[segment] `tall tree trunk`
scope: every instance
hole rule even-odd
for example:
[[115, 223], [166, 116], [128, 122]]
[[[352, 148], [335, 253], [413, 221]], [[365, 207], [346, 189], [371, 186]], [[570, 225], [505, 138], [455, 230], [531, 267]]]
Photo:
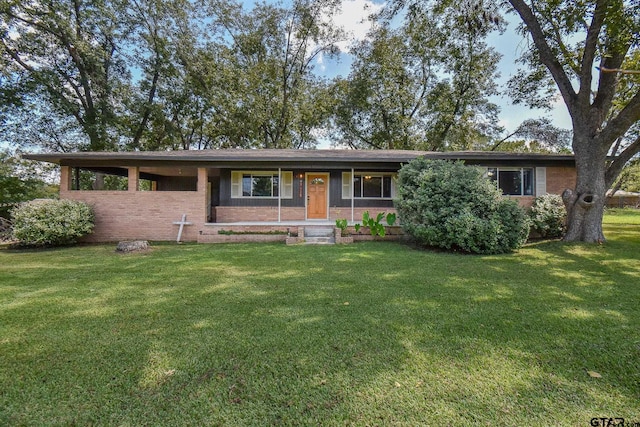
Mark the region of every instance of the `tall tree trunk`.
[[575, 155], [577, 179], [575, 190], [567, 189], [562, 196], [567, 212], [567, 232], [563, 241], [571, 242], [582, 241], [582, 242], [599, 243], [605, 240], [602, 228], [602, 221], [606, 200], [605, 196], [607, 188], [605, 181], [605, 171], [603, 166], [606, 160], [606, 151], [592, 139], [580, 132], [575, 134], [573, 144]]

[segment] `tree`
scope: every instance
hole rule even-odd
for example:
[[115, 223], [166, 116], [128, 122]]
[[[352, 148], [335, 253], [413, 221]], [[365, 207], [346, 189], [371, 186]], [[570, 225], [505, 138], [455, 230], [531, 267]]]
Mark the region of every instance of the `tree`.
[[[568, 152], [571, 142], [571, 132], [554, 126], [548, 118], [543, 117], [536, 119], [526, 119], [513, 131], [499, 140], [490, 142], [489, 151], [539, 152], [553, 153], [556, 152]], [[521, 138], [516, 140], [512, 138]]]
[[437, 60], [433, 52], [437, 42], [434, 37], [419, 50], [404, 26], [396, 31], [383, 27], [375, 30], [371, 40], [365, 40], [353, 48], [354, 62], [348, 79], [336, 79], [333, 89], [337, 99], [334, 121], [340, 143], [355, 148], [402, 149], [417, 148], [425, 140], [423, 129], [426, 119], [426, 97], [433, 90], [437, 80], [436, 74]]
[[[360, 148], [392, 148], [437, 150], [468, 149], [474, 140], [488, 138], [497, 128], [497, 107], [488, 101], [488, 97], [497, 92], [494, 81], [499, 55], [484, 42], [489, 29], [475, 24], [477, 10], [469, 7], [440, 9], [427, 6], [417, 9], [410, 9], [408, 20], [396, 30], [382, 24], [372, 31], [370, 38], [353, 47], [354, 62], [348, 79], [338, 79], [334, 89], [338, 98], [334, 122], [338, 137], [344, 145]], [[500, 27], [500, 21], [491, 21], [491, 29]]]
[[123, 59], [116, 48], [127, 38], [129, 30], [117, 31], [122, 27], [116, 23], [124, 18], [125, 12], [115, 4], [100, 4], [96, 2], [39, 2], [35, 1], [5, 2], [1, 3], [0, 14], [6, 24], [1, 46], [3, 57], [9, 59], [11, 68], [23, 93], [43, 100], [49, 104], [54, 111], [64, 116], [73, 116], [82, 128], [89, 140], [88, 146], [94, 150], [102, 150], [115, 147], [108, 131], [114, 116], [113, 105], [110, 98], [115, 86], [123, 79], [122, 66]]
[[[113, 150], [126, 147], [137, 148], [150, 119], [158, 84], [166, 70], [168, 62], [167, 42], [174, 20], [161, 12], [188, 8], [188, 1], [175, 0], [171, 3], [158, 0], [126, 0], [120, 1], [82, 0], [42, 2], [33, 0], [15, 1], [0, 0], [0, 16], [4, 24], [1, 28], [0, 53], [4, 70], [0, 80], [0, 93], [11, 94], [10, 102], [4, 108], [13, 108], [14, 117], [19, 117], [20, 112], [27, 111], [38, 120], [46, 121], [50, 118], [61, 125], [56, 127], [62, 135], [72, 119], [76, 128], [70, 132], [80, 137], [70, 149]], [[39, 138], [38, 132], [30, 131], [36, 142]]]
[[23, 160], [6, 150], [0, 151], [0, 217], [8, 218], [11, 210], [19, 203], [39, 198], [53, 198], [57, 191], [55, 187], [43, 181], [37, 172], [37, 168], [29, 162]]
[[332, 2], [315, 0], [296, 1], [289, 7], [260, 3], [246, 11], [239, 2], [223, 0], [212, 0], [201, 4], [178, 22], [176, 30], [168, 42], [168, 57], [163, 66], [165, 70], [157, 84], [156, 103], [151, 105], [147, 128], [141, 141], [140, 149], [156, 149], [166, 147], [174, 149], [241, 148], [298, 148], [315, 146], [317, 133], [327, 117], [328, 105], [326, 85], [312, 73], [315, 60], [321, 55], [333, 54], [340, 33], [325, 21], [335, 6]]
[[[324, 107], [326, 90], [323, 83], [312, 74], [314, 62], [322, 55], [337, 55], [337, 44], [343, 34], [327, 21], [337, 6], [335, 2], [327, 0], [297, 0], [288, 8], [260, 3], [246, 13], [239, 4], [231, 1], [212, 1], [208, 10], [213, 18], [208, 31], [216, 36], [204, 49], [205, 57], [212, 61], [210, 71], [198, 78], [202, 87], [216, 103], [214, 119], [223, 143], [228, 146], [250, 146], [266, 148], [296, 148], [314, 145], [313, 131], [322, 126], [327, 115]], [[198, 59], [188, 59], [188, 63], [197, 65]]]
[[612, 195], [619, 190], [631, 192], [640, 192], [640, 159], [635, 158], [626, 165], [621, 172], [615, 184], [611, 190], [611, 195]]
[[[549, 89], [555, 86], [559, 92], [571, 117], [573, 130], [572, 146], [575, 156], [577, 175], [576, 187], [565, 191], [563, 197], [568, 213], [568, 228], [565, 241], [602, 242], [604, 238], [602, 224], [606, 190], [611, 187], [627, 162], [640, 151], [640, 137], [632, 135], [640, 116], [640, 90], [635, 75], [623, 73], [628, 66], [636, 64], [640, 42], [640, 17], [637, 0], [581, 0], [577, 1], [509, 0], [511, 6], [524, 22], [522, 29], [533, 42], [522, 60], [530, 70], [512, 81], [511, 88], [517, 100], [536, 106], [546, 105], [554, 92]], [[607, 156], [611, 154], [616, 155], [612, 160]]]

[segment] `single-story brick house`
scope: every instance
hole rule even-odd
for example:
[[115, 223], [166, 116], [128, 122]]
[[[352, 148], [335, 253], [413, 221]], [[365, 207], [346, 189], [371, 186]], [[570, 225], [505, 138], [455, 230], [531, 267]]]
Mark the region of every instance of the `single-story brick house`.
[[[218, 150], [143, 152], [93, 152], [30, 154], [24, 158], [54, 163], [61, 166], [60, 198], [88, 202], [96, 212], [96, 229], [88, 241], [112, 241], [132, 239], [161, 240], [175, 240], [179, 229], [178, 223], [185, 214], [189, 225], [184, 226], [182, 240], [207, 242], [222, 229], [239, 230], [259, 227], [263, 230], [285, 230], [310, 224], [335, 224], [335, 220], [343, 218], [356, 223], [368, 209], [373, 215], [381, 211], [392, 212], [395, 193], [395, 175], [402, 165], [419, 156], [436, 159], [458, 160], [487, 169], [487, 173], [506, 196], [516, 198], [522, 206], [529, 206], [535, 196], [547, 193], [558, 193], [575, 186], [574, 156], [491, 152], [433, 152], [389, 150], [257, 150], [222, 149]], [[128, 190], [118, 191], [94, 190], [78, 190], [81, 170], [126, 177]]]

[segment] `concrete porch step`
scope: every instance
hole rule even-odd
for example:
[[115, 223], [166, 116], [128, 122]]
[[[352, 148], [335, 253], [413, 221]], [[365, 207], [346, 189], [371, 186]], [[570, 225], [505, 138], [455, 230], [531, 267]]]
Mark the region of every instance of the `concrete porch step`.
[[304, 234], [305, 238], [308, 237], [334, 237], [334, 227], [304, 227]]
[[304, 238], [305, 244], [322, 245], [335, 244], [334, 229], [333, 227], [304, 227]]
[[305, 244], [316, 245], [326, 245], [335, 244], [335, 239], [332, 237], [305, 237]]

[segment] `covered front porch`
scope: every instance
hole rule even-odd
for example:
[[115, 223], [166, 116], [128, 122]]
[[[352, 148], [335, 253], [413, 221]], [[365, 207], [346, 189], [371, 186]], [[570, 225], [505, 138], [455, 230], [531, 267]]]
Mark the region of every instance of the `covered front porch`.
[[[379, 212], [395, 212], [391, 200], [381, 203], [368, 201], [367, 206], [358, 206], [352, 192], [346, 200], [342, 195], [342, 180], [354, 181], [358, 170], [352, 168], [348, 172], [331, 170], [320, 173], [304, 169], [261, 171], [250, 174], [239, 170], [241, 190], [247, 192], [247, 176], [269, 177], [279, 186], [270, 197], [234, 197], [233, 192], [235, 171], [231, 168], [217, 167], [196, 167], [189, 165], [165, 166], [84, 164], [77, 161], [74, 165], [62, 165], [60, 195], [64, 198], [83, 201], [91, 205], [96, 215], [96, 232], [86, 239], [90, 241], [125, 240], [129, 239], [174, 240], [179, 236], [184, 241], [210, 242], [229, 241], [271, 241], [304, 236], [304, 230], [314, 228], [334, 229], [338, 219], [347, 221], [352, 231], [354, 224], [360, 221], [365, 210], [375, 215]], [[96, 182], [87, 178], [87, 173], [101, 175], [103, 182], [110, 183], [105, 187], [95, 188], [86, 184]], [[388, 205], [380, 207], [370, 206], [377, 204]], [[108, 177], [120, 179], [115, 181]]]

